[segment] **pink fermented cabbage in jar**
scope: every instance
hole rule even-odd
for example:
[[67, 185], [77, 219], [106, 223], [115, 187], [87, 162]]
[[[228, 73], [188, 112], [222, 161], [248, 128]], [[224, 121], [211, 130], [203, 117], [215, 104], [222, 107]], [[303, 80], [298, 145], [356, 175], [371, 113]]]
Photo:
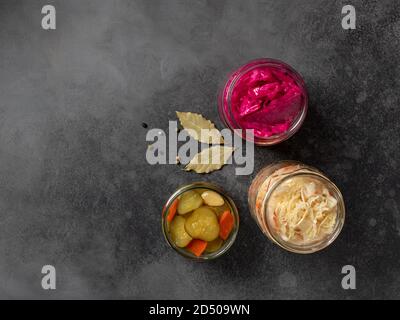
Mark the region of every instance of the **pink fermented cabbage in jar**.
[[[254, 129], [254, 135], [253, 141], [260, 145], [273, 145], [289, 138], [299, 129], [304, 120], [307, 111], [308, 101], [307, 91], [303, 80], [299, 74], [288, 65], [280, 61], [271, 59], [257, 59], [241, 67], [230, 76], [219, 97], [219, 109], [220, 115], [225, 124], [233, 130], [238, 129]], [[243, 131], [242, 137], [247, 138]]]

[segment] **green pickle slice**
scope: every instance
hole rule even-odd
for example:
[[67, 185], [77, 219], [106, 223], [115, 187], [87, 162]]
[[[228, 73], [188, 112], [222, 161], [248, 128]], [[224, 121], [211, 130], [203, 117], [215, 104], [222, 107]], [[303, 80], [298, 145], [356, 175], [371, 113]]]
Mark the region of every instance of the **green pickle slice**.
[[172, 241], [179, 247], [181, 248], [185, 247], [189, 244], [192, 239], [192, 237], [186, 232], [185, 227], [185, 221], [186, 219], [180, 216], [175, 216], [170, 226], [170, 232]]
[[198, 208], [203, 204], [203, 200], [200, 195], [200, 194], [194, 191], [190, 190], [182, 194], [180, 198], [177, 210], [179, 215], [184, 215]]
[[192, 238], [199, 239], [209, 242], [215, 240], [219, 235], [219, 225], [217, 217], [213, 210], [205, 206], [204, 206], [197, 209], [186, 219], [185, 226], [186, 231]]

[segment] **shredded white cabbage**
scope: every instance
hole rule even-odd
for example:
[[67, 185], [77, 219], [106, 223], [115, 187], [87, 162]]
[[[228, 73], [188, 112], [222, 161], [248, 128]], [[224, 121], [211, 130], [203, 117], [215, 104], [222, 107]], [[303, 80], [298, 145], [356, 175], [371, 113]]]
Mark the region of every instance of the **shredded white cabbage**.
[[299, 177], [295, 177], [286, 181], [273, 192], [268, 207], [275, 227], [275, 231], [279, 234], [283, 240], [298, 243], [306, 244], [319, 239], [332, 232], [336, 222], [337, 212], [337, 200], [330, 194], [328, 189], [320, 182], [309, 178]]

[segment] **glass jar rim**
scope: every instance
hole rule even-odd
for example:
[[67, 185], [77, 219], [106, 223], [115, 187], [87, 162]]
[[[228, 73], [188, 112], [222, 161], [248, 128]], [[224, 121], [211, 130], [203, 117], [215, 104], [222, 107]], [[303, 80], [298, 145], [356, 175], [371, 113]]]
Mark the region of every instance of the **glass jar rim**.
[[[220, 102], [220, 115], [226, 126], [242, 138], [261, 146], [268, 146], [277, 144], [288, 139], [292, 136], [299, 130], [305, 119], [308, 109], [308, 90], [302, 77], [296, 70], [286, 63], [278, 59], [266, 58], [261, 58], [252, 60], [241, 66], [235, 71], [228, 76], [228, 80], [225, 84], [222, 90], [219, 98]], [[243, 132], [244, 128], [239, 125], [232, 113], [231, 96], [237, 82], [240, 78], [248, 72], [261, 66], [283, 67], [290, 72], [290, 75], [301, 88], [304, 93], [304, 102], [301, 107], [301, 110], [291, 124], [288, 130], [279, 134], [274, 135], [267, 137], [254, 136], [250, 138]], [[227, 109], [229, 113], [229, 118], [226, 117], [224, 105], [225, 103], [225, 92], [227, 92], [227, 96], [226, 100], [228, 105]]]
[[[162, 213], [162, 229], [164, 237], [169, 246], [185, 258], [189, 258], [198, 261], [203, 261], [212, 260], [221, 256], [227, 252], [232, 246], [236, 239], [239, 228], [239, 215], [238, 210], [232, 198], [226, 194], [226, 192], [220, 187], [212, 183], [208, 182], [195, 182], [179, 187], [170, 197], [163, 208]], [[183, 193], [187, 191], [202, 188], [207, 189], [218, 192], [228, 203], [229, 207], [232, 209], [231, 212], [234, 217], [235, 223], [234, 227], [228, 239], [224, 241], [223, 246], [218, 250], [216, 252], [210, 253], [205, 256], [197, 257], [186, 250], [184, 248], [180, 248], [175, 245], [169, 237], [167, 227], [167, 222], [166, 215], [168, 212], [170, 207], [175, 200], [179, 196]]]
[[[322, 173], [318, 170], [315, 172], [304, 172], [304, 168], [300, 168], [286, 175], [280, 180], [275, 182], [267, 192], [264, 197], [263, 202], [263, 207], [264, 209], [262, 213], [264, 217], [265, 225], [268, 234], [273, 241], [282, 248], [291, 252], [302, 254], [310, 254], [321, 250], [327, 247], [334, 242], [341, 232], [343, 228], [345, 220], [345, 208], [343, 196], [336, 184], [334, 183]], [[338, 201], [338, 212], [336, 224], [333, 232], [317, 242], [312, 242], [306, 245], [302, 244], [297, 245], [284, 240], [276, 236], [275, 232], [272, 232], [268, 217], [268, 203], [274, 191], [281, 185], [288, 180], [299, 176], [304, 176], [319, 180], [328, 185], [335, 193], [335, 197]]]

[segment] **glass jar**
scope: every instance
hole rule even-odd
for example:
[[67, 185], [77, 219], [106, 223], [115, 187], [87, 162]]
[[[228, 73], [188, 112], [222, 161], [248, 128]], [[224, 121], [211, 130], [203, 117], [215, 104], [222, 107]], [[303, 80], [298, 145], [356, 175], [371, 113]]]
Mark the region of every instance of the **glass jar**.
[[[277, 144], [287, 139], [299, 130], [306, 116], [308, 105], [308, 95], [305, 84], [302, 78], [293, 68], [281, 61], [267, 58], [254, 60], [242, 66], [230, 75], [218, 98], [218, 105], [220, 117], [226, 126], [243, 138], [253, 142], [257, 145], [268, 146]], [[246, 129], [254, 129], [254, 137], [246, 134]]]
[[[186, 258], [190, 258], [199, 261], [211, 260], [221, 256], [229, 250], [235, 241], [239, 227], [239, 216], [238, 211], [232, 199], [219, 187], [213, 184], [206, 182], [198, 182], [190, 184], [181, 187], [173, 193], [164, 206], [162, 212], [162, 230], [165, 238], [170, 247]], [[167, 218], [170, 212], [170, 208], [173, 206], [174, 202], [186, 192], [192, 190], [201, 193], [208, 191], [213, 191], [219, 194], [223, 198], [224, 202], [218, 213], [217, 207], [215, 207], [215, 212], [219, 221], [222, 211], [229, 210], [233, 218], [233, 227], [229, 235], [225, 241], [224, 239], [221, 246], [217, 251], [211, 252], [204, 252], [201, 256], [197, 256], [185, 248], [178, 247], [171, 238], [170, 229], [170, 223]], [[178, 216], [177, 212], [176, 216]]]
[[254, 179], [249, 189], [248, 198], [251, 214], [264, 234], [274, 243], [289, 251], [302, 254], [312, 253], [323, 249], [330, 245], [337, 237], [341, 231], [345, 220], [345, 209], [344, 202], [341, 192], [332, 181], [317, 169], [295, 161], [282, 161], [263, 168]]

